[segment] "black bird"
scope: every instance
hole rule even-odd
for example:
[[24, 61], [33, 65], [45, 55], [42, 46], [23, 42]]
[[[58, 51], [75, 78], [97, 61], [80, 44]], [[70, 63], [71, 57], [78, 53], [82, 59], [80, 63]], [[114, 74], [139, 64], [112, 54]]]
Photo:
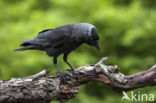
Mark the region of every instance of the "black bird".
[[98, 32], [96, 28], [92, 24], [84, 23], [81, 23], [77, 24], [69, 24], [58, 27], [54, 29], [49, 29], [41, 31], [37, 36], [32, 39], [28, 39], [23, 41], [23, 43], [19, 46], [23, 46], [24, 47], [15, 50], [15, 51], [32, 50], [37, 50], [46, 51], [47, 55], [52, 56], [53, 58], [53, 62], [55, 65], [59, 73], [61, 73], [60, 70], [57, 65], [57, 58], [60, 54], [64, 53], [63, 59], [70, 67], [72, 71], [73, 69], [73, 68], [67, 60], [68, 54], [72, 51], [77, 48], [83, 43], [85, 43], [89, 45], [94, 46], [99, 50], [99, 42], [98, 44], [99, 39]]

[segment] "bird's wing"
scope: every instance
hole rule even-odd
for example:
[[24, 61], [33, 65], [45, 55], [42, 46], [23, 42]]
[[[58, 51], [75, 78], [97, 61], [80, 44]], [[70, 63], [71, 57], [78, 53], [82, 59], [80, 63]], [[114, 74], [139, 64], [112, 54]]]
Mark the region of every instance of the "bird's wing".
[[46, 38], [46, 42], [42, 45], [51, 46], [54, 48], [60, 47], [63, 43], [66, 38], [69, 38], [67, 37], [71, 34], [68, 26], [62, 26], [54, 29], [43, 30], [45, 31], [39, 32], [39, 33], [37, 37], [39, 39], [43, 39], [45, 41]]

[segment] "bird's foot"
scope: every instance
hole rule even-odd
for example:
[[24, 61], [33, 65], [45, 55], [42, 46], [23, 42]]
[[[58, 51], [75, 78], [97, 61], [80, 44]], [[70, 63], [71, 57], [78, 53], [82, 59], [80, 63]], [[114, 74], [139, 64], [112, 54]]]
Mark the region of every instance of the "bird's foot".
[[72, 66], [69, 70], [68, 68], [65, 70], [69, 71], [74, 72], [75, 70]]
[[60, 71], [57, 72], [57, 78], [58, 76], [61, 82], [62, 82], [66, 80], [65, 75], [66, 74]]
[[70, 71], [76, 80], [78, 77], [78, 76], [74, 68], [69, 69], [67, 70]]
[[70, 71], [74, 72], [75, 71], [74, 68], [71, 68]]

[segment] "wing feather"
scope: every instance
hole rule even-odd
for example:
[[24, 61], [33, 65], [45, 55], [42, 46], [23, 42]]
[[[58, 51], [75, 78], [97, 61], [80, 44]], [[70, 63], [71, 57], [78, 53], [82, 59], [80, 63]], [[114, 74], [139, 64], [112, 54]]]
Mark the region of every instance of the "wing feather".
[[42, 44], [44, 45], [43, 46], [47, 45], [47, 43], [49, 47], [50, 46], [54, 48], [58, 48], [59, 47], [63, 44], [65, 39], [68, 38], [71, 33], [70, 28], [68, 25], [65, 25], [54, 29], [50, 29], [44, 30], [40, 32], [39, 33], [37, 37], [39, 39], [44, 39], [44, 42], [46, 38], [46, 42]]

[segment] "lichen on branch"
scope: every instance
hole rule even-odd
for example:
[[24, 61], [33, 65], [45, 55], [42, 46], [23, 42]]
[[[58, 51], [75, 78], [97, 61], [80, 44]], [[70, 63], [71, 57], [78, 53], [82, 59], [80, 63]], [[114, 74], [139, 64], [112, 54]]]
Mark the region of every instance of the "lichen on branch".
[[147, 86], [151, 86], [156, 85], [156, 65], [155, 65], [151, 68], [145, 71], [140, 72], [136, 74], [129, 75], [127, 76], [121, 73], [119, 68], [117, 65], [111, 66], [113, 65], [106, 65], [105, 62], [106, 62], [108, 58], [106, 57], [100, 60], [97, 64], [84, 66], [78, 68], [74, 71], [68, 70], [63, 73], [65, 78], [61, 81], [58, 76], [47, 76], [47, 74], [51, 71], [49, 70], [44, 70], [34, 75], [22, 78], [13, 78], [9, 80], [5, 81], [1, 80], [0, 83], [0, 103], [20, 103], [18, 102], [27, 103], [48, 103], [55, 100], [63, 102], [69, 101], [67, 100], [74, 98], [79, 91], [78, 87], [87, 83], [91, 81], [95, 81], [100, 82], [104, 84], [118, 92], [127, 91]]

